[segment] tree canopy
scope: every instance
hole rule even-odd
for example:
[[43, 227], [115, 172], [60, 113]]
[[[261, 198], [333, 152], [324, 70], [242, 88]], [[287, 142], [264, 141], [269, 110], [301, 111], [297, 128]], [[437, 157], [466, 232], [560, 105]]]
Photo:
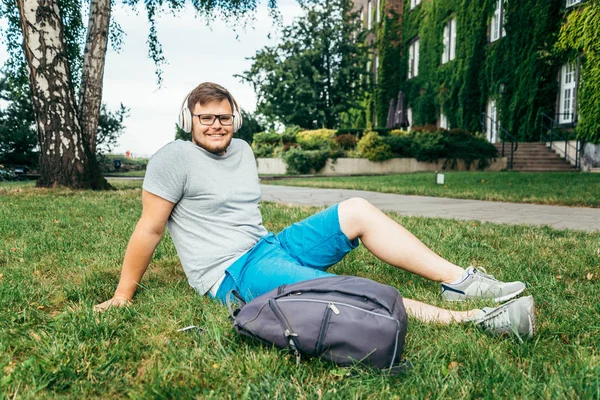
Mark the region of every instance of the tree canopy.
[[258, 51], [252, 59], [253, 65], [239, 77], [252, 84], [258, 97], [257, 112], [265, 116], [269, 123], [278, 122], [287, 125], [297, 125], [307, 129], [324, 127], [331, 128], [338, 126], [342, 115], [358, 105], [362, 99], [364, 88], [368, 50], [356, 13], [351, 12], [352, 0], [314, 0], [301, 3], [305, 14], [283, 29], [282, 42], [275, 46], [268, 46]]

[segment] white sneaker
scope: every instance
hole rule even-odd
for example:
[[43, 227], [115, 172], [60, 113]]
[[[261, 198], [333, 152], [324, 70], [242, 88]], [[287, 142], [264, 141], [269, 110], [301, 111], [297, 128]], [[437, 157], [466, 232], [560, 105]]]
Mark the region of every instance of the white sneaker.
[[523, 282], [501, 282], [485, 272], [485, 269], [481, 268], [469, 267], [465, 272], [460, 281], [456, 283], [442, 283], [442, 299], [448, 301], [463, 301], [471, 299], [492, 299], [497, 302], [502, 302], [517, 296], [527, 287]]
[[532, 338], [535, 332], [535, 306], [533, 296], [528, 296], [512, 300], [496, 308], [484, 308], [473, 318], [470, 321], [474, 322], [477, 326], [494, 334], [508, 334], [513, 333], [517, 335], [524, 336]]

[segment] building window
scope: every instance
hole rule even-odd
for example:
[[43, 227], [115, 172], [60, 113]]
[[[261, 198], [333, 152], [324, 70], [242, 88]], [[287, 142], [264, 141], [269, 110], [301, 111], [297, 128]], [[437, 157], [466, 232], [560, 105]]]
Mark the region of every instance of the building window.
[[419, 57], [419, 39], [415, 39], [410, 43], [409, 48], [409, 56], [408, 75], [408, 79], [414, 78], [418, 75]]
[[505, 25], [504, 0], [497, 0], [495, 10], [491, 21], [490, 40], [492, 42], [497, 40], [507, 35], [504, 26]]
[[380, 0], [376, 0], [376, 21], [378, 24], [381, 20], [381, 7]]
[[440, 128], [447, 129], [449, 129], [449, 124], [448, 120], [446, 116], [443, 112], [441, 112], [439, 118], [439, 124]]
[[456, 43], [456, 18], [452, 18], [444, 27], [443, 40], [444, 47], [442, 57], [442, 64], [455, 59]]
[[367, 28], [368, 30], [372, 29], [372, 1], [370, 0], [368, 0], [367, 7]]
[[576, 94], [576, 63], [568, 63], [561, 68], [560, 81], [560, 89], [559, 108], [558, 123], [570, 123], [574, 121], [574, 117]]
[[582, 2], [582, 0], [566, 0], [566, 7], [570, 7], [574, 5], [578, 4]]
[[361, 8], [360, 15], [360, 24], [361, 28], [365, 26], [364, 13], [364, 9]]
[[379, 68], [379, 58], [378, 54], [375, 54], [374, 64], [375, 68], [374, 73], [374, 82], [377, 83], [378, 72]]
[[498, 134], [500, 123], [498, 120], [497, 110], [495, 100], [489, 100], [487, 105], [486, 114], [487, 115], [486, 122], [486, 131], [487, 135], [486, 136], [488, 140], [492, 143], [498, 142]]
[[419, 3], [420, 5], [421, 0], [410, 0], [410, 9], [414, 9]]
[[412, 129], [413, 121], [413, 117], [412, 108], [407, 108], [406, 113], [406, 114], [408, 125], [407, 129], [410, 131]]

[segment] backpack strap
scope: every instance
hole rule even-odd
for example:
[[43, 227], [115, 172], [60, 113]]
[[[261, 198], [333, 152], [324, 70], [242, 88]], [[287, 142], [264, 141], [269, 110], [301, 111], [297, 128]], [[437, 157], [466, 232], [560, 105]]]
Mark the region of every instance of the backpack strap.
[[[236, 290], [231, 290], [227, 293], [226, 298], [226, 304], [228, 308], [230, 315], [230, 319], [235, 319], [235, 318], [243, 306], [244, 307], [246, 304], [246, 302]], [[239, 303], [239, 307], [233, 309], [233, 304], [231, 298], [232, 295], [236, 298], [238, 303]]]

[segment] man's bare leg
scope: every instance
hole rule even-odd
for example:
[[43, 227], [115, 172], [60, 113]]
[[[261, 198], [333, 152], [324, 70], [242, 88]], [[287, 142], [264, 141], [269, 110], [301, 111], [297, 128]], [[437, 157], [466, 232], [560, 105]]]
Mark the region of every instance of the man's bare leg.
[[408, 315], [412, 316], [423, 322], [447, 324], [453, 323], [457, 323], [469, 320], [482, 310], [476, 309], [465, 311], [453, 311], [440, 308], [411, 299], [403, 298], [404, 305]]
[[354, 198], [343, 201], [339, 205], [338, 212], [341, 229], [350, 240], [359, 238], [369, 251], [384, 262], [435, 281], [449, 283], [453, 282], [463, 275], [464, 269], [444, 259], [433, 252], [408, 231], [366, 200], [359, 198]]

